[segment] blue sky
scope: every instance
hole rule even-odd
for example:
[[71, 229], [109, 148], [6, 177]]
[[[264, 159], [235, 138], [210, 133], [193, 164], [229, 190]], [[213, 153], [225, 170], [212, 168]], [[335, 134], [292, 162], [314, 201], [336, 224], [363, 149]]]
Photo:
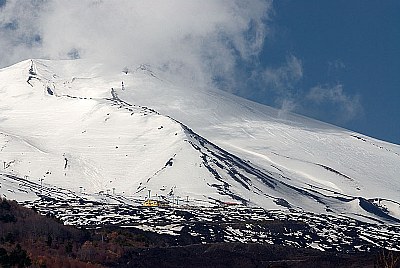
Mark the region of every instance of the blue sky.
[[172, 74], [176, 80], [190, 86], [215, 86], [246, 98], [272, 106], [284, 112], [295, 112], [400, 145], [400, 124], [398, 119], [400, 112], [400, 1], [388, 0], [275, 0], [215, 0], [209, 1], [169, 0], [134, 1], [130, 0], [72, 0], [0, 0], [0, 68], [28, 58], [64, 59], [73, 58], [90, 58], [120, 70], [126, 66], [137, 66], [143, 63], [162, 68]]
[[[354, 0], [310, 0], [304, 1], [280, 0], [274, 2], [269, 24], [272, 32], [270, 38], [266, 38], [259, 60], [263, 67], [275, 66], [272, 71], [287, 66], [286, 71], [290, 72], [287, 62], [287, 57], [295, 57], [301, 66], [302, 72], [301, 77], [292, 75], [290, 88], [274, 94], [291, 99], [294, 104], [294, 111], [384, 140], [400, 144], [400, 1]], [[262, 91], [258, 90], [250, 97], [271, 105], [279, 105], [268, 90]], [[338, 93], [320, 95], [317, 103], [308, 101], [309, 90], [316, 87], [329, 91]], [[356, 105], [355, 110], [342, 109], [341, 105]], [[276, 86], [276, 82], [269, 87]]]

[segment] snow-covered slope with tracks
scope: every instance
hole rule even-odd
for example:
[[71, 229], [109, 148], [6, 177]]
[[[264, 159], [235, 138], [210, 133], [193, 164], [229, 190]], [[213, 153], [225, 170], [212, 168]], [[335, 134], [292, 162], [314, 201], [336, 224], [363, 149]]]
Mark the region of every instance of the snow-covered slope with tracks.
[[174, 85], [143, 64], [131, 71], [115, 73], [108, 72], [106, 66], [93, 64], [82, 60], [67, 61], [28, 60], [0, 70], [0, 177], [0, 193], [5, 196], [22, 200], [37, 197], [17, 183], [9, 181], [10, 175], [41, 184], [51, 185], [76, 192], [94, 195], [104, 192], [125, 197], [145, 198], [150, 190], [151, 196], [189, 200], [195, 204], [211, 204], [221, 202], [233, 202], [270, 209], [299, 209], [319, 213], [341, 214], [367, 221], [400, 222], [400, 146], [381, 141], [327, 124], [293, 114], [289, 114], [210, 88], [187, 88]]

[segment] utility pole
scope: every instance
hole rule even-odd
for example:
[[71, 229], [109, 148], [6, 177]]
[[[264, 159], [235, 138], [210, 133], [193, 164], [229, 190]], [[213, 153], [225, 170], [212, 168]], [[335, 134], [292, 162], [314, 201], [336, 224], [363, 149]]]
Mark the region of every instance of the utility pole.
[[151, 197], [151, 190], [149, 188], [148, 193], [148, 199], [152, 198]]
[[43, 195], [43, 182], [44, 178], [40, 178], [39, 180], [41, 183], [41, 195]]

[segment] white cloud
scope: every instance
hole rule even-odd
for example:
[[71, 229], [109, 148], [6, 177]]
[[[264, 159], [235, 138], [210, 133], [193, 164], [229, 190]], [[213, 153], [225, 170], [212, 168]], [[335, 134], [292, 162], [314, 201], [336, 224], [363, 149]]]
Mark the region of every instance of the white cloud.
[[287, 57], [285, 64], [276, 68], [266, 68], [263, 73], [263, 79], [266, 85], [267, 89], [275, 91], [283, 95], [291, 95], [291, 90], [293, 90], [297, 82], [301, 80], [303, 76], [303, 69], [301, 60], [293, 55]]
[[261, 74], [263, 90], [268, 94], [273, 103], [273, 105], [279, 109], [279, 117], [285, 117], [290, 112], [296, 111], [300, 107], [299, 102], [299, 90], [296, 85], [303, 79], [303, 68], [301, 60], [294, 55], [286, 56], [286, 62], [277, 68], [268, 67], [263, 70]]
[[335, 111], [335, 115], [338, 120], [344, 122], [350, 121], [358, 116], [362, 113], [362, 107], [359, 95], [349, 95], [345, 93], [343, 89], [343, 85], [339, 84], [334, 86], [324, 85], [325, 86], [319, 85], [311, 88], [306, 96], [306, 99], [317, 105], [321, 106], [328, 105], [333, 105], [339, 108]]
[[171, 69], [190, 80], [202, 83], [210, 83], [215, 76], [230, 80], [239, 61], [249, 61], [260, 52], [268, 29], [265, 21], [271, 9], [271, 1], [257, 0], [214, 0], [210, 1], [184, 0], [93, 0], [89, 1], [73, 0], [8, 0], [1, 10], [0, 25], [0, 48], [2, 52], [0, 59], [0, 67], [29, 57], [66, 58], [73, 56], [96, 59], [119, 67], [127, 65], [145, 63]]
[[42, 6], [40, 5], [40, 1], [26, 1], [21, 3], [21, 1], [6, 1], [2, 6], [0, 10], [0, 67], [13, 63], [19, 60], [40, 55], [40, 44], [41, 40], [39, 27], [37, 26], [35, 22], [42, 11]]

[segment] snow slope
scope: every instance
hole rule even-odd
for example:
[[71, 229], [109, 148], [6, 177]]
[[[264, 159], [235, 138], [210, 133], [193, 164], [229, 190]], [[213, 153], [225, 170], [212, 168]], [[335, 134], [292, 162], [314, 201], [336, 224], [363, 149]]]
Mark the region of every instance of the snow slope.
[[381, 141], [353, 132], [297, 115], [289, 114], [210, 88], [188, 88], [177, 86], [163, 78], [162, 72], [153, 72], [148, 66], [140, 65], [127, 72], [111, 73], [103, 65], [90, 63], [83, 60], [65, 61], [28, 60], [0, 70], [0, 177], [0, 194], [22, 200], [36, 197], [25, 191], [15, 194], [21, 188], [7, 180], [7, 175], [13, 175], [35, 182], [71, 190], [77, 193], [94, 194], [105, 192], [127, 197], [145, 198], [150, 192], [151, 196], [188, 200], [196, 204], [211, 204], [221, 202], [233, 202], [270, 209], [302, 209], [310, 212], [340, 214], [366, 221], [400, 223], [400, 146]]

